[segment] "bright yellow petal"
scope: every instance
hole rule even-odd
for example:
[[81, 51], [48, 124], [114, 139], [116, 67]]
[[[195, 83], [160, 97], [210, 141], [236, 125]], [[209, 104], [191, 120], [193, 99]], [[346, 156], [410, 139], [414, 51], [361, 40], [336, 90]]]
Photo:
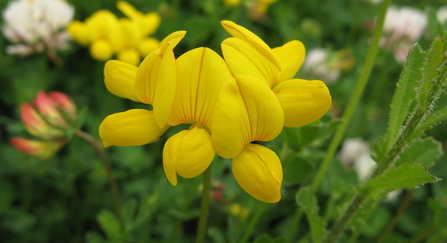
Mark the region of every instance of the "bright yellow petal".
[[177, 90], [173, 111], [169, 123], [171, 125], [177, 125], [183, 123], [199, 122], [209, 128], [214, 105], [219, 92], [223, 84], [232, 78], [231, 74], [223, 59], [215, 52], [208, 48], [200, 47], [187, 52], [177, 59], [177, 76], [179, 80]]
[[144, 36], [151, 35], [157, 30], [160, 25], [161, 21], [161, 19], [160, 14], [159, 14], [155, 12], [151, 12], [146, 14], [145, 14], [141, 20], [140, 25], [142, 29], [143, 33]]
[[170, 44], [172, 49], [174, 49], [181, 40], [185, 37], [186, 33], [186, 31], [178, 31], [171, 33], [171, 34], [164, 38], [160, 44], [160, 46], [165, 43], [169, 43]]
[[284, 111], [285, 119], [284, 125], [287, 127], [297, 127], [305, 125], [315, 121], [322, 117], [327, 112], [331, 105], [332, 99], [329, 91], [326, 85], [322, 81], [316, 80], [311, 81], [299, 79], [293, 79], [279, 83], [273, 90], [281, 104]]
[[105, 145], [126, 146], [139, 146], [157, 141], [162, 134], [168, 129], [168, 126], [162, 128], [157, 125], [154, 119], [153, 113], [154, 112], [142, 109], [134, 109], [123, 112], [117, 113], [107, 116], [99, 126], [99, 134]]
[[303, 43], [297, 40], [293, 40], [283, 45], [284, 46], [274, 48], [273, 51], [280, 62], [281, 66], [280, 82], [294, 78], [295, 74], [297, 73], [301, 66], [304, 60], [306, 51]]
[[267, 85], [263, 84], [256, 78], [249, 76], [237, 76], [236, 79], [229, 82], [223, 87], [216, 102], [215, 109], [212, 120], [211, 131], [213, 142], [216, 152], [222, 157], [227, 158], [231, 158], [235, 156], [249, 143], [253, 141], [270, 141], [279, 135], [283, 127], [284, 121], [284, 114], [280, 104], [274, 94]]
[[118, 53], [117, 54], [117, 58], [118, 60], [132, 65], [136, 67], [137, 66], [139, 65], [141, 60], [139, 52], [134, 48], [132, 46], [131, 48], [127, 48], [122, 50]]
[[163, 152], [163, 164], [166, 176], [171, 184], [175, 186], [177, 183], [177, 174], [185, 178], [192, 178], [197, 176], [206, 170], [211, 163], [215, 155], [215, 153], [211, 142], [211, 138], [208, 132], [200, 124], [192, 126], [194, 127], [189, 130], [184, 130], [169, 138], [164, 147]]
[[224, 20], [225, 21], [221, 21], [221, 24], [226, 31], [231, 35], [235, 37], [247, 40], [255, 43], [260, 46], [264, 49], [268, 51], [274, 56], [275, 55], [271, 52], [271, 48], [260, 38], [255, 34], [249, 30], [244, 27], [233, 22], [232, 21]]
[[135, 93], [135, 87], [134, 89], [135, 79], [136, 73], [138, 68], [130, 64], [123, 62], [115, 60], [111, 60], [105, 63], [104, 70], [104, 79], [105, 85], [108, 91], [115, 95], [119, 97], [126, 98], [134, 101], [139, 102], [139, 100]]
[[271, 87], [278, 82], [281, 68], [277, 59], [266, 50], [255, 43], [239, 38], [232, 37], [225, 40], [221, 43], [222, 50], [225, 60], [234, 76], [243, 75], [248, 75], [256, 77], [268, 84]]
[[117, 9], [118, 9], [125, 15], [129, 18], [137, 18], [142, 17], [142, 13], [135, 9], [135, 7], [129, 3], [124, 1], [118, 1], [116, 4]]
[[233, 159], [232, 164], [232, 170], [235, 178], [239, 185], [249, 194], [253, 197], [263, 202], [272, 203], [278, 202], [281, 198], [280, 190], [282, 182], [283, 176], [281, 163], [277, 155], [271, 150], [261, 145], [255, 144], [248, 144], [240, 154]]

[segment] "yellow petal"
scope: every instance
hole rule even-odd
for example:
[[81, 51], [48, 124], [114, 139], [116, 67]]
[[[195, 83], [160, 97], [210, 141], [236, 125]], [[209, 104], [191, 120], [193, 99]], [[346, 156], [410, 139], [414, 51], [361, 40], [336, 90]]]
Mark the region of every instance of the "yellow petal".
[[198, 124], [193, 126], [190, 130], [184, 130], [169, 138], [164, 147], [163, 152], [163, 164], [166, 176], [172, 185], [177, 185], [177, 174], [185, 178], [192, 178], [197, 176], [206, 170], [213, 160], [215, 153], [211, 142], [211, 138], [209, 134], [202, 125]]
[[247, 40], [255, 43], [261, 47], [269, 52], [270, 52], [270, 54], [274, 56], [272, 52], [270, 47], [260, 38], [255, 34], [249, 30], [244, 27], [233, 22], [231, 21], [225, 20], [220, 22], [222, 23], [221, 24], [226, 31], [231, 35], [235, 37]]
[[98, 40], [93, 41], [90, 47], [90, 54], [95, 60], [102, 61], [106, 61], [111, 59], [113, 54], [113, 48], [110, 42], [100, 39]]
[[117, 59], [123, 62], [130, 64], [134, 66], [138, 66], [140, 63], [140, 55], [138, 51], [135, 48], [131, 47], [132, 48], [127, 48], [120, 51], [117, 55]]
[[99, 134], [105, 145], [126, 146], [138, 146], [154, 142], [158, 140], [160, 136], [169, 128], [165, 127], [162, 128], [157, 125], [154, 119], [153, 113], [154, 112], [142, 109], [133, 109], [123, 112], [117, 113], [107, 116], [99, 126]]
[[231, 74], [223, 59], [215, 52], [208, 48], [200, 47], [187, 52], [177, 59], [177, 76], [179, 80], [177, 90], [174, 106], [169, 123], [171, 125], [177, 125], [183, 123], [199, 122], [209, 128], [214, 105], [219, 92], [223, 84], [232, 78]]
[[[156, 121], [161, 128], [166, 125], [170, 116], [175, 97], [177, 82], [176, 63], [173, 51], [169, 43], [165, 43], [158, 49], [154, 51], [145, 58], [138, 69], [136, 76], [135, 87], [136, 96], [144, 103], [152, 104]], [[160, 53], [161, 49], [165, 52]]]
[[157, 30], [160, 25], [161, 21], [161, 18], [159, 14], [155, 12], [151, 12], [144, 15], [141, 20], [140, 25], [142, 29], [143, 33], [144, 36], [151, 35]]
[[126, 98], [134, 101], [139, 102], [139, 100], [135, 93], [135, 87], [134, 89], [135, 79], [136, 73], [138, 68], [130, 64], [123, 62], [115, 60], [111, 60], [105, 63], [104, 70], [104, 79], [105, 85], [109, 92], [119, 97]]
[[331, 105], [332, 99], [329, 91], [326, 85], [322, 81], [316, 80], [311, 81], [299, 79], [293, 79], [279, 83], [273, 90], [281, 104], [284, 111], [285, 119], [284, 125], [287, 127], [297, 127], [305, 125], [315, 121], [322, 117], [327, 112]]
[[157, 49], [160, 45], [160, 41], [152, 37], [147, 37], [142, 40], [138, 46], [138, 48], [142, 56], [145, 57], [153, 51]]
[[87, 28], [85, 24], [77, 20], [74, 20], [68, 25], [67, 30], [68, 32], [75, 41], [81, 45], [86, 46], [91, 42], [90, 37]]
[[271, 87], [278, 82], [281, 68], [277, 59], [266, 50], [255, 43], [243, 39], [231, 37], [224, 40], [221, 45], [225, 60], [234, 76], [243, 75], [248, 75], [256, 77], [268, 84]]
[[293, 78], [300, 68], [304, 60], [306, 51], [303, 43], [297, 40], [293, 40], [283, 45], [284, 46], [274, 48], [273, 51], [278, 59], [281, 65], [281, 72], [279, 81], [283, 81], [288, 80]]
[[164, 38], [160, 44], [160, 46], [165, 43], [169, 43], [170, 44], [172, 49], [174, 49], [177, 45], [184, 37], [186, 35], [186, 31], [178, 31], [171, 33], [171, 34]]
[[240, 154], [233, 159], [232, 164], [232, 170], [235, 178], [239, 185], [249, 194], [253, 197], [263, 202], [272, 203], [278, 202], [281, 198], [280, 190], [283, 177], [283, 175], [281, 163], [277, 155], [271, 150], [261, 145], [255, 144], [248, 144]]
[[125, 15], [129, 18], [137, 18], [142, 16], [142, 13], [135, 9], [135, 7], [129, 3], [124, 1], [118, 1], [116, 4], [117, 9], [119, 10]]
[[273, 139], [278, 136], [283, 127], [284, 121], [284, 114], [280, 104], [274, 94], [267, 85], [260, 83], [258, 79], [250, 76], [237, 76], [235, 80], [229, 81], [222, 89], [217, 99], [212, 119], [211, 132], [214, 146], [217, 153], [222, 157], [227, 158], [231, 158], [235, 156], [249, 143], [253, 141], [268, 141]]

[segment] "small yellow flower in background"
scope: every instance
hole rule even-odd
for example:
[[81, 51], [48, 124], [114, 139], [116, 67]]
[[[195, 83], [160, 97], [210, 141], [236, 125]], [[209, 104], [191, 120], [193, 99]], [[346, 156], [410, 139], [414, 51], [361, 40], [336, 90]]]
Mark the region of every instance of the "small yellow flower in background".
[[123, 1], [119, 1], [116, 6], [128, 18], [117, 18], [114, 14], [107, 10], [99, 10], [83, 22], [76, 20], [71, 23], [68, 27], [68, 31], [76, 42], [83, 46], [89, 46], [91, 56], [96, 60], [101, 61], [106, 61], [111, 59], [115, 54], [118, 60], [137, 66], [140, 64], [141, 58], [146, 56], [151, 52], [159, 47], [159, 41], [149, 35], [153, 34], [159, 27], [161, 19], [158, 13], [153, 12], [145, 14], [138, 11], [130, 4]]
[[239, 204], [235, 203], [234, 203], [230, 205], [229, 210], [230, 214], [232, 215], [236, 218], [241, 221], [244, 221], [247, 217], [249, 213], [249, 209]]
[[331, 105], [331, 98], [328, 90], [323, 82], [292, 79], [304, 60], [304, 47], [300, 41], [292, 41], [273, 50], [252, 32], [230, 21], [223, 21], [222, 25], [233, 36], [221, 42], [225, 60], [209, 48], [201, 47], [188, 51], [176, 59], [172, 50], [184, 36], [185, 32], [175, 32], [164, 39], [158, 48], [147, 56], [138, 68], [119, 61], [108, 61], [105, 66], [105, 83], [108, 90], [117, 96], [152, 105], [153, 111], [136, 109], [110, 115], [104, 119], [99, 128], [99, 132], [105, 146], [133, 146], [155, 142], [169, 127], [181, 124], [191, 124], [189, 128], [174, 135], [167, 140], [163, 150], [163, 164], [166, 176], [172, 185], [178, 184], [177, 174], [187, 179], [198, 176], [210, 165], [216, 153], [224, 158], [232, 158], [233, 173], [238, 183], [245, 191], [258, 200], [271, 203], [278, 202], [281, 197], [280, 191], [283, 175], [281, 163], [275, 152], [266, 147], [252, 142], [259, 141], [270, 141], [280, 134], [284, 126], [296, 127], [311, 123], [325, 114]]
[[3, 12], [3, 18], [4, 22], [2, 29], [4, 35], [13, 45], [7, 46], [6, 53], [22, 56], [26, 56], [34, 53], [45, 52], [50, 55], [54, 55], [54, 51], [68, 48], [68, 41], [70, 37], [68, 33], [63, 29], [73, 20], [74, 8], [65, 1], [61, 0], [36, 0], [32, 1], [26, 0], [19, 0], [10, 2]]
[[24, 103], [21, 107], [21, 117], [26, 129], [30, 134], [39, 138], [41, 140], [35, 140], [20, 138], [11, 138], [11, 144], [19, 150], [27, 154], [43, 159], [47, 159], [51, 157], [66, 143], [67, 133], [68, 130], [76, 126], [77, 118], [77, 114], [76, 107], [72, 100], [66, 95], [60, 92], [51, 92], [46, 94], [41, 90], [32, 104]]
[[225, 6], [226, 6], [230, 7], [235, 6], [240, 4], [241, 0], [223, 0]]

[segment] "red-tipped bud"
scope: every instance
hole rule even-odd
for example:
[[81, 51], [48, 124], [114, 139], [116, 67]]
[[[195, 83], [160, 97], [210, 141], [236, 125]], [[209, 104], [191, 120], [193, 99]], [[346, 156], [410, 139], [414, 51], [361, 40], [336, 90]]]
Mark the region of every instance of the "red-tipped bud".
[[53, 101], [59, 109], [67, 115], [70, 120], [75, 121], [77, 117], [77, 111], [76, 106], [70, 97], [63, 93], [59, 92], [50, 92], [48, 95]]
[[43, 141], [33, 140], [21, 138], [11, 138], [10, 143], [17, 149], [22, 152], [31, 156], [37, 157], [41, 159], [46, 159], [50, 158], [65, 144], [65, 140]]
[[34, 104], [41, 115], [42, 117], [52, 125], [59, 127], [67, 127], [68, 125], [61, 113], [57, 110], [56, 103], [49, 96], [42, 91], [39, 91], [39, 92], [35, 100], [34, 99]]
[[65, 136], [64, 135], [63, 131], [54, 128], [49, 125], [37, 112], [30, 104], [24, 103], [21, 107], [21, 118], [28, 132], [33, 135], [39, 137], [43, 139], [48, 139]]

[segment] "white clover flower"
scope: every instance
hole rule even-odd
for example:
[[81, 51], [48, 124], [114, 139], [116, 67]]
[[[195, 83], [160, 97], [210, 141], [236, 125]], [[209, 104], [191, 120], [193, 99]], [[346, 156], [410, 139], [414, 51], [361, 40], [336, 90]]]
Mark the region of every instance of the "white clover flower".
[[342, 147], [338, 155], [339, 160], [343, 163], [344, 166], [349, 168], [353, 166], [354, 162], [359, 159], [362, 155], [370, 153], [369, 152], [369, 146], [366, 142], [359, 138], [349, 138], [351, 139], [346, 139], [343, 143]]
[[411, 47], [421, 36], [425, 30], [428, 22], [426, 13], [417, 9], [405, 6], [400, 8], [392, 7], [388, 9], [384, 24], [384, 35], [380, 42], [381, 46], [391, 50], [394, 52], [395, 59], [400, 63], [404, 62]]
[[305, 61], [303, 65], [303, 70], [313, 76], [322, 80], [327, 83], [331, 83], [337, 80], [341, 74], [341, 70], [332, 68], [329, 64], [329, 53], [326, 49], [322, 48], [316, 48], [311, 50], [307, 53]]
[[72, 21], [74, 13], [74, 8], [65, 1], [61, 0], [18, 0], [10, 2], [3, 12], [3, 17], [4, 23], [2, 27], [3, 35], [16, 45], [7, 46], [6, 52], [10, 54], [15, 54], [23, 56], [38, 52], [42, 52], [45, 50], [52, 52], [56, 49], [63, 49], [67, 47], [67, 42], [70, 38], [64, 28]]

